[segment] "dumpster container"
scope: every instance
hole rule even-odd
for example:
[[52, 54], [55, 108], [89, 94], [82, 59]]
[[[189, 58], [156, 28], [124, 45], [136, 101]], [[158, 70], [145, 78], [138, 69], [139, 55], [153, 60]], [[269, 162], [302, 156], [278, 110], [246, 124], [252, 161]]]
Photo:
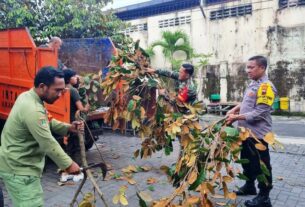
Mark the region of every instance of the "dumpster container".
[[275, 110], [279, 110], [280, 108], [280, 99], [277, 97], [276, 97], [272, 106], [273, 109]]
[[211, 94], [210, 98], [211, 102], [219, 102], [220, 100], [220, 94]]
[[283, 110], [289, 110], [289, 98], [287, 97], [281, 97], [280, 100], [280, 109]]

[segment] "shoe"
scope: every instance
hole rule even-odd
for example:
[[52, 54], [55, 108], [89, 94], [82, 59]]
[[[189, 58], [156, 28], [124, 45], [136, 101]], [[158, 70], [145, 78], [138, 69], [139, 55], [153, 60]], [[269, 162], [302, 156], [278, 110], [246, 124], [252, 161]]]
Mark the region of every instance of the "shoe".
[[251, 200], [244, 201], [246, 202], [244, 203], [246, 207], [272, 207], [272, 206], [269, 196], [259, 194]]
[[237, 193], [235, 194], [240, 196], [251, 195], [257, 195], [256, 189], [254, 185], [255, 184], [251, 185], [246, 183], [246, 184], [241, 187], [236, 191], [233, 192]]

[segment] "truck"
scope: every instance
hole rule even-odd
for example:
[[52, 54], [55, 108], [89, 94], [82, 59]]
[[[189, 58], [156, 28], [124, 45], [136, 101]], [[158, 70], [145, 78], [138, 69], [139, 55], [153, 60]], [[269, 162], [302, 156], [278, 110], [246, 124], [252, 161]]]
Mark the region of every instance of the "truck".
[[[48, 48], [37, 47], [27, 28], [14, 28], [8, 29], [0, 30], [0, 107], [0, 132], [1, 132], [6, 120], [15, 101], [21, 93], [28, 90], [34, 86], [34, 77], [38, 70], [44, 66], [50, 66], [57, 67], [58, 59], [58, 51]], [[54, 118], [60, 121], [70, 123], [70, 94], [68, 90], [64, 95], [59, 98], [55, 103], [51, 105], [45, 104], [48, 111]], [[94, 126], [92, 130], [93, 138], [97, 141], [99, 133], [102, 133], [102, 129], [97, 128], [95, 123], [102, 123], [103, 115], [97, 116], [101, 118], [96, 120], [96, 113], [94, 120], [90, 120], [90, 115], [87, 123], [89, 127]], [[90, 134], [85, 132], [85, 145], [87, 150], [91, 148], [94, 142]], [[54, 135], [61, 145], [63, 142], [63, 137]]]

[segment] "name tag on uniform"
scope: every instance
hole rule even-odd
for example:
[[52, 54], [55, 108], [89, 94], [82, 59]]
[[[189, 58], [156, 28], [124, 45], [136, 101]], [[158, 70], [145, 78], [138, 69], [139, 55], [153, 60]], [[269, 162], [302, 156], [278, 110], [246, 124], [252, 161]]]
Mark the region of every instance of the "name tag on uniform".
[[269, 106], [271, 106], [272, 105], [274, 101], [275, 95], [272, 89], [272, 87], [270, 83], [262, 83], [259, 88], [257, 94], [257, 104], [265, 104]]

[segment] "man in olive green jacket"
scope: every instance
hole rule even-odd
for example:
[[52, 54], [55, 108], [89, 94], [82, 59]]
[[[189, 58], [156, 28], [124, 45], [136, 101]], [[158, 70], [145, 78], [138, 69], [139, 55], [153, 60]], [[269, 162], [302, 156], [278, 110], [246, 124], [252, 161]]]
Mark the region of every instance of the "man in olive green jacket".
[[[176, 89], [175, 89], [177, 93], [177, 98], [180, 102], [185, 103], [192, 103], [196, 100], [197, 96], [197, 90], [196, 86], [193, 81], [192, 78], [194, 72], [194, 68], [192, 64], [185, 63], [180, 67], [179, 72], [170, 71], [166, 70], [159, 70], [151, 68], [147, 68], [146, 71], [149, 73], [156, 74], [176, 80], [178, 84], [177, 85]], [[168, 99], [167, 92], [165, 89], [159, 89], [159, 95], [163, 95], [166, 99]]]
[[62, 169], [71, 174], [80, 172], [80, 168], [62, 149], [53, 136], [51, 132], [61, 135], [65, 135], [69, 132], [75, 133], [79, 130], [83, 130], [83, 123], [79, 122], [74, 122], [70, 124], [63, 123], [49, 117], [47, 111], [44, 106], [44, 102], [52, 104], [62, 95], [65, 89], [64, 74], [60, 71], [56, 70], [52, 67], [43, 67], [37, 74], [34, 81], [34, 88], [19, 95], [12, 109], [6, 122], [1, 135], [0, 158], [0, 176], [3, 180], [6, 188], [12, 200], [14, 207], [34, 207], [43, 206], [43, 192], [40, 181], [45, 162], [45, 156], [47, 155]]

